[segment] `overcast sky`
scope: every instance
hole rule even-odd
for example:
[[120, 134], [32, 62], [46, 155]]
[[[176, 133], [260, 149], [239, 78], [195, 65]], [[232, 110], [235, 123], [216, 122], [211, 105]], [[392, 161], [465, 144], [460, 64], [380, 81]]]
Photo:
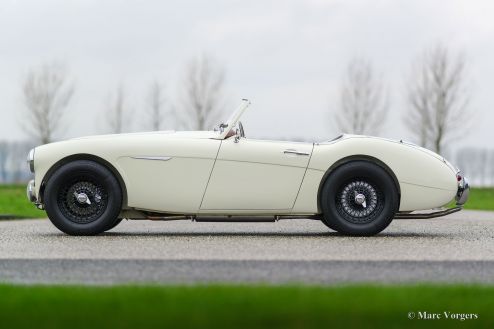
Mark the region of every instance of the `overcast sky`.
[[405, 97], [406, 77], [410, 74], [411, 62], [426, 49], [440, 42], [453, 50], [464, 51], [467, 55], [472, 108], [476, 114], [462, 144], [489, 147], [488, 141], [494, 140], [494, 1], [426, 0], [348, 0], [258, 1], [210, 0], [206, 1], [116, 0], [0, 0], [0, 139], [20, 139], [28, 137], [21, 127], [23, 105], [20, 87], [23, 75], [32, 67], [48, 61], [59, 60], [66, 62], [77, 87], [66, 118], [67, 129], [64, 138], [103, 132], [103, 112], [108, 95], [121, 80], [128, 93], [129, 102], [134, 112], [134, 130], [145, 130], [142, 116], [146, 89], [153, 79], [161, 79], [166, 85], [170, 102], [175, 102], [185, 66], [190, 59], [203, 53], [212, 55], [225, 66], [230, 105], [233, 109], [240, 98], [248, 98], [253, 102], [243, 119], [247, 136], [276, 138], [299, 137], [314, 140], [326, 140], [338, 134], [330, 113], [339, 105], [339, 88], [348, 61], [355, 56], [368, 58], [382, 76], [390, 92], [391, 112], [381, 136], [410, 139], [410, 135], [401, 122], [406, 107]]

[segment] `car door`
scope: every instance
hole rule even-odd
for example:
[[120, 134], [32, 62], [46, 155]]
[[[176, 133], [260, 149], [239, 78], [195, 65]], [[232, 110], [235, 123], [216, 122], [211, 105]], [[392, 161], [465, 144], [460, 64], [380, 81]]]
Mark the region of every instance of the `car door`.
[[233, 137], [223, 140], [201, 205], [201, 211], [208, 212], [218, 211], [218, 213], [230, 210], [237, 212], [265, 212], [280, 213], [289, 211], [293, 206], [307, 167], [313, 147], [312, 143], [300, 143], [258, 140], [242, 138], [237, 141]]

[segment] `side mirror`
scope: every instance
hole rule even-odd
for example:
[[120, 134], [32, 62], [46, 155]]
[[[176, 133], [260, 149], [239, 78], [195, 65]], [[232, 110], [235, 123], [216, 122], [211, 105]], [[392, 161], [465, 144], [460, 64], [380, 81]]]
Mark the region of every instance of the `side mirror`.
[[240, 129], [238, 127], [235, 131], [235, 134], [234, 143], [238, 143], [241, 137], [240, 133]]
[[240, 137], [245, 137], [245, 134], [242, 122], [240, 120], [238, 123], [238, 126]]
[[238, 126], [235, 131], [235, 138], [234, 142], [237, 143], [238, 143], [241, 137], [245, 137], [245, 135], [242, 123], [239, 120], [238, 125]]

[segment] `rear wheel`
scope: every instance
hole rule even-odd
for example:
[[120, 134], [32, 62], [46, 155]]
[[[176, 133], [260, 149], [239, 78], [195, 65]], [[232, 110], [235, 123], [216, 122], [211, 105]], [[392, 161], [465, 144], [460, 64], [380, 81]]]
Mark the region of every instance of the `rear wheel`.
[[120, 212], [122, 203], [122, 194], [120, 186], [117, 180], [107, 168], [93, 161], [81, 160], [63, 165], [54, 173], [47, 183], [44, 195], [46, 211], [51, 222], [60, 230], [70, 235], [93, 235], [101, 233], [112, 228], [118, 224], [118, 216]]
[[110, 231], [111, 230], [121, 223], [123, 219], [124, 218], [119, 218], [111, 227], [106, 230], [106, 231]]
[[343, 234], [368, 236], [376, 234], [382, 231], [390, 224], [398, 210], [399, 199], [398, 190], [394, 181], [384, 169], [373, 163], [365, 161], [352, 161], [337, 168], [332, 172], [324, 184], [321, 195], [321, 205], [323, 212], [323, 222], [329, 227]]

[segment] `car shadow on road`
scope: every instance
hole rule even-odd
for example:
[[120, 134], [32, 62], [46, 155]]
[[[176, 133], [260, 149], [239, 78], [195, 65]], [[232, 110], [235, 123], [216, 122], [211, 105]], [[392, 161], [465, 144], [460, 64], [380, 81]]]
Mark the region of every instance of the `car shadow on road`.
[[253, 238], [257, 237], [280, 238], [308, 238], [312, 237], [316, 238], [321, 237], [326, 237], [350, 239], [372, 239], [395, 238], [434, 238], [443, 237], [452, 238], [451, 234], [415, 232], [383, 232], [374, 236], [364, 237], [343, 235], [337, 232], [254, 232], [182, 232], [174, 232], [167, 231], [163, 232], [106, 232], [97, 236], [120, 237], [140, 237], [144, 238], [171, 237], [175, 238], [206, 237], [224, 237]]

